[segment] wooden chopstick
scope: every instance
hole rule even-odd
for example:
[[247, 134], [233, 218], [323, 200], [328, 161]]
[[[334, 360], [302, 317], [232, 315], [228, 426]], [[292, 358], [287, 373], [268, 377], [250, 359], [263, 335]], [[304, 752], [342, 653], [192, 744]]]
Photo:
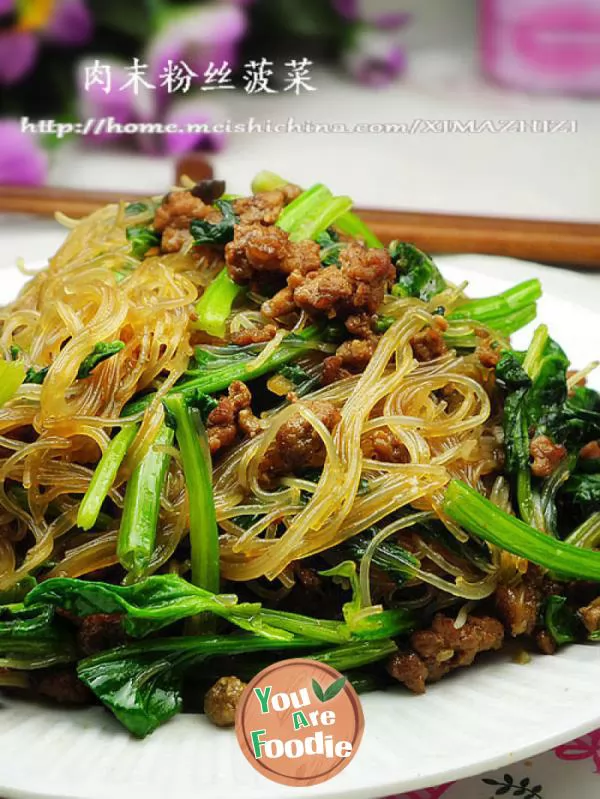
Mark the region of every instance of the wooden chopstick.
[[106, 204], [117, 203], [122, 200], [129, 201], [149, 196], [133, 192], [86, 191], [54, 187], [43, 187], [9, 186], [0, 186], [0, 212], [32, 214], [43, 216], [53, 216], [55, 212], [59, 211], [71, 217], [80, 218], [89, 214]]
[[600, 224], [517, 219], [387, 211], [383, 210], [363, 210], [358, 213], [385, 243], [395, 239], [410, 241], [420, 248], [432, 253], [445, 254], [470, 253], [499, 255], [572, 267], [594, 269], [600, 268]]
[[[429, 252], [437, 254], [471, 253], [501, 255], [574, 267], [594, 269], [600, 268], [600, 225], [583, 223], [542, 221], [421, 213], [366, 209], [357, 209], [358, 213], [384, 243], [397, 239], [408, 241]], [[146, 196], [133, 192], [95, 192], [49, 187], [0, 186], [0, 212], [23, 213], [52, 216], [58, 209], [70, 217], [80, 218], [108, 203], [136, 200]]]

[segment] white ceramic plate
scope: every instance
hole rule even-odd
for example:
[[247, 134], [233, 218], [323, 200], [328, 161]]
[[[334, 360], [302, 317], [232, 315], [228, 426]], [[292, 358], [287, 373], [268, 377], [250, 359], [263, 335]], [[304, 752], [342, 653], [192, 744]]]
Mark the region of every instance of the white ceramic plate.
[[[528, 666], [515, 665], [506, 654], [484, 659], [472, 668], [451, 675], [419, 698], [402, 689], [362, 697], [367, 725], [360, 751], [346, 770], [328, 783], [308, 789], [292, 789], [273, 784], [254, 772], [244, 758], [231, 731], [216, 730], [202, 716], [179, 716], [142, 742], [132, 739], [109, 714], [98, 708], [68, 711], [3, 698], [0, 707], [0, 795], [4, 797], [62, 797], [72, 799], [162, 799], [169, 794], [180, 799], [232, 799], [270, 799], [274, 797], [380, 797], [397, 792], [422, 788], [496, 768], [547, 749], [600, 726], [600, 647], [572, 646], [554, 657], [536, 656]], [[552, 289], [540, 304], [540, 320], [545, 321], [576, 364], [582, 366], [600, 355], [600, 326], [591, 301], [588, 308], [569, 302], [581, 278], [506, 259], [457, 257], [444, 260], [444, 272], [454, 283], [469, 278], [473, 296], [495, 293], [520, 279], [547, 272]], [[23, 281], [15, 271], [2, 269], [1, 301], [9, 300]], [[519, 337], [523, 344], [527, 339], [526, 332]]]

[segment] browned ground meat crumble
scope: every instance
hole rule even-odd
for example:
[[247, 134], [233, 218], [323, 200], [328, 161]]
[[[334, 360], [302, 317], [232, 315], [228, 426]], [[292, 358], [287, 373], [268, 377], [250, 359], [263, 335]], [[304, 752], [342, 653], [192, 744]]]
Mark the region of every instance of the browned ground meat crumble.
[[454, 619], [438, 613], [434, 618], [430, 629], [420, 630], [412, 634], [410, 641], [411, 650], [395, 654], [390, 657], [387, 664], [388, 672], [415, 693], [424, 693], [426, 682], [436, 681], [454, 669], [471, 665], [478, 654], [487, 651], [500, 649], [504, 639], [504, 628], [498, 620], [487, 616], [469, 616], [463, 627], [456, 629]]
[[591, 460], [600, 459], [600, 441], [592, 441], [587, 444], [580, 450], [579, 455], [580, 458], [586, 460]]
[[251, 436], [256, 435], [262, 428], [259, 420], [252, 414], [251, 405], [252, 396], [247, 386], [242, 381], [233, 381], [229, 387], [227, 396], [223, 396], [219, 399], [217, 407], [210, 412], [207, 421], [207, 430], [211, 454], [215, 454], [221, 449], [230, 445], [237, 439], [239, 430]]
[[[292, 473], [298, 470], [322, 467], [325, 461], [325, 449], [322, 439], [312, 425], [298, 413], [294, 415], [278, 430], [275, 440], [265, 453], [260, 465], [260, 470], [263, 480], [267, 483], [278, 475]], [[339, 410], [330, 402], [315, 400], [304, 404], [311, 410], [330, 432], [335, 428], [341, 417]]]
[[233, 203], [233, 210], [242, 225], [251, 225], [257, 223], [264, 225], [274, 225], [284, 207], [297, 197], [302, 191], [299, 187], [293, 184], [288, 184], [279, 189], [265, 192], [261, 192], [251, 196], [236, 199]]
[[379, 338], [372, 329], [377, 318], [375, 314], [361, 313], [348, 316], [344, 323], [347, 330], [353, 338], [342, 343], [337, 349], [335, 355], [325, 358], [323, 362], [322, 383], [328, 385], [364, 371], [376, 349]]
[[204, 709], [205, 713], [211, 722], [218, 726], [232, 726], [235, 721], [235, 717], [236, 709], [242, 694], [247, 684], [234, 676], [229, 676], [220, 678], [206, 693], [204, 701]]
[[126, 642], [126, 635], [122, 625], [122, 618], [120, 614], [110, 614], [96, 613], [81, 619], [77, 633], [77, 643], [83, 655], [87, 656], [116, 647]]
[[445, 354], [448, 350], [443, 337], [443, 331], [448, 328], [448, 323], [441, 317], [436, 317], [434, 324], [412, 337], [410, 342], [415, 359], [420, 362], [426, 362], [434, 360]]
[[331, 318], [338, 316], [344, 317], [359, 312], [375, 313], [383, 300], [385, 290], [395, 277], [395, 268], [392, 263], [388, 252], [383, 249], [368, 249], [353, 241], [340, 254], [340, 267], [334, 266], [325, 267], [316, 272], [307, 274], [304, 280], [297, 284], [293, 281], [294, 301], [300, 308], [310, 313], [322, 313]]
[[239, 283], [246, 283], [265, 273], [287, 276], [295, 272], [305, 274], [320, 267], [320, 249], [318, 244], [312, 241], [290, 242], [287, 233], [277, 226], [265, 226], [258, 223], [248, 225], [235, 225], [234, 230], [234, 239], [225, 246], [225, 259], [231, 279]]
[[364, 435], [361, 442], [361, 448], [365, 457], [374, 460], [395, 463], [406, 463], [410, 461], [409, 453], [404, 445], [392, 432], [385, 428], [380, 428], [369, 432]]
[[537, 477], [545, 478], [551, 475], [567, 454], [566, 448], [562, 445], [556, 444], [548, 437], [544, 435], [534, 437], [530, 445], [530, 455], [532, 459], [531, 468], [532, 474]]
[[537, 646], [540, 652], [547, 655], [553, 655], [557, 650], [557, 646], [556, 642], [550, 633], [547, 630], [543, 629], [537, 632], [535, 638]]
[[275, 190], [237, 199], [233, 203], [233, 208], [234, 212], [238, 217], [241, 225], [250, 225], [258, 223], [264, 225], [274, 225], [283, 209], [285, 200], [283, 192]]
[[498, 586], [494, 596], [497, 613], [505, 626], [508, 633], [513, 637], [521, 635], [531, 635], [535, 629], [542, 598], [542, 593], [539, 587], [526, 578], [514, 586]]
[[480, 363], [485, 367], [491, 369], [495, 369], [501, 357], [501, 353], [498, 348], [494, 348], [492, 339], [487, 337], [482, 339], [475, 351], [475, 355], [479, 358]]
[[62, 704], [77, 705], [90, 704], [94, 698], [92, 693], [84, 683], [80, 681], [74, 667], [58, 667], [31, 672], [30, 677], [31, 686], [34, 692], [41, 696], [46, 697]]
[[286, 233], [278, 228], [269, 228], [258, 225], [244, 226], [236, 226], [234, 240], [226, 246], [226, 260], [231, 277], [238, 282], [252, 281], [258, 273], [278, 273], [287, 279], [287, 285], [263, 304], [262, 311], [267, 317], [278, 318], [298, 309], [325, 315], [330, 318], [363, 312], [374, 313], [383, 299], [385, 288], [394, 278], [395, 271], [386, 250], [368, 249], [357, 243], [351, 243], [340, 255], [340, 266], [321, 267], [319, 245], [313, 241], [290, 242]]
[[579, 613], [581, 619], [588, 632], [593, 633], [600, 631], [600, 599], [596, 599], [587, 606], [580, 608]]
[[277, 331], [277, 326], [273, 324], [268, 324], [262, 327], [254, 327], [242, 330], [231, 335], [231, 342], [238, 346], [247, 346], [253, 344], [265, 343], [271, 340], [275, 335]]
[[222, 217], [220, 212], [193, 195], [188, 191], [174, 191], [165, 196], [162, 203], [156, 211], [154, 219], [154, 227], [156, 231], [162, 233], [161, 247], [162, 251], [167, 253], [179, 251], [186, 244], [191, 241], [192, 237], [189, 228], [192, 221], [198, 219], [207, 219], [214, 222], [219, 221]]
[[[162, 203], [156, 211], [153, 226], [157, 232], [162, 233], [161, 248], [162, 252], [169, 253], [177, 252], [192, 240], [189, 228], [192, 221], [199, 219], [205, 219], [211, 222], [219, 222], [223, 216], [220, 211], [204, 201], [192, 191], [174, 191], [165, 196]], [[277, 191], [260, 193], [249, 197], [236, 199], [233, 203], [233, 210], [238, 217], [242, 226], [258, 224], [260, 226], [273, 225], [284, 207], [302, 191], [297, 187], [290, 184]]]
[[351, 339], [342, 343], [336, 351], [336, 355], [327, 357], [323, 363], [322, 381], [325, 386], [364, 371], [376, 349], [377, 339], [373, 337], [373, 340]]

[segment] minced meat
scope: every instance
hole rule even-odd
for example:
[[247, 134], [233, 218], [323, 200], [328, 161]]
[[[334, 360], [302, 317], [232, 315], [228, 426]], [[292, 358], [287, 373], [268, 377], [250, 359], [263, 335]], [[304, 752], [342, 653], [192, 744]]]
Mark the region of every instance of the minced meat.
[[154, 219], [154, 229], [162, 235], [161, 248], [163, 252], [177, 252], [192, 239], [189, 229], [191, 222], [196, 219], [208, 219], [215, 222], [221, 219], [220, 212], [203, 202], [200, 198], [193, 196], [190, 191], [173, 191], [165, 196], [161, 205], [157, 208]]
[[[304, 417], [297, 413], [290, 418], [277, 432], [275, 440], [265, 453], [260, 465], [260, 471], [265, 482], [269, 482], [273, 477], [284, 474], [289, 474], [301, 469], [322, 467], [325, 461], [325, 447], [321, 438], [316, 430]], [[306, 407], [311, 410], [331, 433], [342, 417], [339, 411], [331, 402], [317, 400], [305, 403]]]
[[413, 651], [390, 656], [387, 666], [389, 673], [416, 693], [422, 693], [425, 689], [425, 683], [438, 680], [454, 669], [471, 665], [480, 652], [501, 649], [504, 637], [503, 625], [496, 619], [487, 616], [481, 617], [469, 616], [464, 625], [458, 630], [455, 626], [454, 619], [438, 613], [434, 618], [430, 629], [417, 631], [411, 636], [410, 643]]
[[259, 193], [248, 197], [236, 199], [233, 203], [233, 211], [239, 219], [241, 225], [252, 225], [258, 223], [264, 225], [274, 225], [283, 209], [285, 202], [285, 197], [284, 192], [277, 190]]
[[254, 344], [265, 343], [271, 340], [275, 335], [277, 331], [277, 326], [273, 324], [268, 324], [262, 327], [254, 327], [241, 330], [231, 336], [231, 342], [238, 346], [246, 346]]
[[535, 639], [536, 643], [540, 652], [547, 655], [551, 655], [555, 654], [557, 647], [556, 641], [549, 632], [547, 629], [543, 629], [536, 632]]
[[230, 276], [236, 283], [246, 283], [265, 273], [278, 273], [286, 277], [295, 272], [303, 274], [320, 268], [320, 249], [318, 244], [312, 241], [290, 242], [287, 232], [278, 227], [255, 224], [235, 225], [233, 240], [225, 246], [225, 258]]
[[233, 202], [233, 210], [242, 225], [251, 225], [257, 223], [264, 225], [274, 225], [284, 207], [301, 194], [302, 190], [294, 184], [287, 184], [279, 189], [271, 191], [261, 192], [251, 196], [237, 199]]
[[220, 678], [206, 693], [204, 701], [204, 711], [211, 722], [217, 726], [225, 727], [234, 725], [236, 709], [247, 683], [234, 676]]
[[494, 597], [497, 611], [508, 633], [513, 637], [532, 634], [535, 628], [542, 599], [540, 588], [529, 579], [525, 578], [515, 586], [500, 586], [496, 589]]
[[377, 340], [352, 339], [344, 342], [336, 351], [336, 355], [327, 357], [323, 363], [322, 380], [323, 384], [327, 385], [353, 375], [362, 373], [368, 364], [377, 346]]
[[381, 427], [368, 432], [363, 437], [361, 443], [361, 448], [364, 456], [369, 459], [391, 463], [407, 463], [411, 460], [408, 451], [404, 445], [389, 429]]
[[475, 351], [475, 353], [483, 367], [491, 369], [495, 369], [500, 359], [501, 355], [500, 349], [498, 347], [494, 347], [494, 343], [492, 339], [486, 336], [481, 342]]
[[584, 460], [593, 460], [600, 459], [600, 441], [592, 441], [587, 444], [581, 449], [579, 453], [579, 457]]
[[83, 655], [88, 656], [124, 644], [127, 639], [122, 624], [122, 616], [118, 614], [110, 614], [98, 613], [89, 615], [81, 620], [77, 634], [78, 645]]
[[219, 399], [217, 407], [210, 412], [207, 421], [207, 431], [211, 453], [213, 455], [221, 449], [234, 443], [242, 426], [239, 421], [243, 413], [243, 432], [249, 433], [250, 430], [255, 430], [254, 434], [260, 430], [260, 423], [256, 419], [257, 427], [253, 426], [251, 419], [254, 420], [251, 410], [251, 403], [252, 397], [250, 391], [242, 381], [233, 381], [229, 387], [227, 396], [223, 396]]
[[532, 474], [536, 477], [545, 478], [550, 476], [567, 454], [566, 448], [562, 445], [556, 444], [548, 437], [544, 435], [540, 435], [535, 437], [531, 442], [530, 447], [530, 455], [532, 460], [531, 467]]
[[276, 319], [283, 317], [297, 310], [294, 300], [294, 293], [291, 287], [287, 286], [277, 292], [273, 297], [267, 300], [262, 304], [261, 309], [262, 313], [269, 318]]
[[579, 614], [588, 632], [593, 633], [600, 631], [600, 599], [596, 599], [586, 607], [582, 607], [579, 611]]
[[31, 685], [34, 691], [41, 696], [46, 697], [62, 704], [75, 705], [91, 704], [93, 700], [93, 694], [78, 677], [74, 667], [59, 667], [32, 672], [30, 676]]
[[[415, 359], [420, 362], [428, 362], [436, 359], [445, 354], [448, 350], [443, 337], [443, 331], [437, 324], [429, 327], [412, 337], [410, 342]], [[437, 321], [446, 322], [440, 317], [436, 317]]]
[[382, 302], [386, 287], [395, 279], [395, 270], [388, 252], [384, 249], [368, 249], [353, 241], [340, 254], [340, 267], [329, 266], [307, 274], [303, 280], [297, 280], [293, 274], [288, 283], [294, 290], [294, 301], [302, 309], [310, 313], [321, 313], [330, 318], [338, 316], [346, 316], [362, 312], [374, 313]]

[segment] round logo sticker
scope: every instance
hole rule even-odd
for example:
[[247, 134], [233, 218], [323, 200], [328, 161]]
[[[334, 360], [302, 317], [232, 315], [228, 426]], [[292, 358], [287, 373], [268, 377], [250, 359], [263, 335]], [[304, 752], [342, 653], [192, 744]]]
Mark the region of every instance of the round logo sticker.
[[262, 671], [247, 685], [236, 711], [236, 735], [245, 757], [258, 772], [275, 782], [290, 786], [308, 786], [322, 783], [330, 779], [346, 767], [356, 753], [364, 731], [364, 718], [361, 705], [356, 692], [346, 678], [330, 666], [309, 659], [290, 659], [273, 664]]

